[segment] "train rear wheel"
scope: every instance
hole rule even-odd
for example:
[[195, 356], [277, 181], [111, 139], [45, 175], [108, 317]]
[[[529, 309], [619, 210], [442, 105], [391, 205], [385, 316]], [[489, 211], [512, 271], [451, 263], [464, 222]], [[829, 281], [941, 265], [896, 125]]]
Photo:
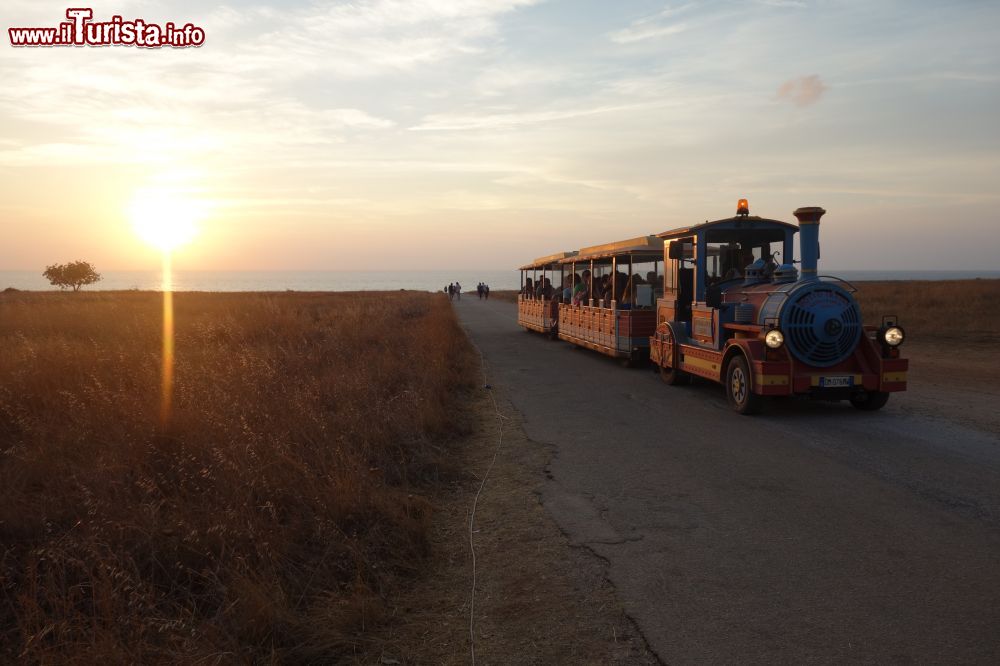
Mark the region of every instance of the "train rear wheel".
[[677, 386], [686, 385], [690, 383], [691, 377], [688, 373], [673, 367], [669, 368], [659, 365], [659, 372], [660, 378], [666, 385]]
[[875, 411], [885, 406], [889, 398], [889, 393], [885, 392], [873, 391], [851, 397], [850, 401], [853, 406], [860, 410], [867, 411]]
[[[692, 375], [679, 369], [675, 365], [669, 368], [658, 364], [659, 374], [661, 379], [665, 384], [673, 386], [689, 385]], [[669, 325], [663, 333], [664, 338], [664, 342], [669, 343], [671, 349], [675, 349], [673, 334]], [[670, 361], [676, 364], [676, 353]]]
[[727, 366], [725, 386], [728, 399], [731, 405], [738, 413], [746, 415], [761, 413], [763, 407], [763, 398], [752, 391], [751, 377], [748, 364], [742, 355], [736, 354], [730, 360]]

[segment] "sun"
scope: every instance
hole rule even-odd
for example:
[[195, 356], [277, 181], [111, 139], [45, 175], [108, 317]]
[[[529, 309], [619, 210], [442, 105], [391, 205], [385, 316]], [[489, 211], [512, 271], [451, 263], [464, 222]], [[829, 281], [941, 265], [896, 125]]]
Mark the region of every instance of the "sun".
[[129, 216], [136, 234], [144, 241], [165, 252], [169, 252], [180, 246], [193, 240], [198, 231], [197, 224], [203, 214], [201, 207], [194, 201], [179, 194], [157, 190], [140, 190], [134, 197], [129, 208]]

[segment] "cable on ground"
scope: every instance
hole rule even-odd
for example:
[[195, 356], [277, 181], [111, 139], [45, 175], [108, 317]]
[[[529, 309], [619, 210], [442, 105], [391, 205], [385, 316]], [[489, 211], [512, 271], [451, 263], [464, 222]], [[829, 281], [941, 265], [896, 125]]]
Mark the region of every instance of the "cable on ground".
[[470, 649], [471, 665], [475, 666], [475, 636], [474, 632], [475, 614], [475, 600], [477, 576], [477, 568], [474, 541], [474, 523], [479, 498], [484, 488], [489, 475], [495, 464], [502, 446], [503, 436], [503, 421], [506, 417], [501, 414], [496, 400], [492, 391], [492, 386], [486, 382], [486, 362], [481, 350], [470, 338], [470, 342], [480, 355], [480, 366], [483, 382], [483, 388], [487, 390], [493, 405], [496, 416], [498, 429], [498, 438], [497, 445], [490, 463], [482, 479], [474, 498], [469, 521], [469, 542], [472, 564], [472, 583], [470, 599], [469, 627], [470, 637]]

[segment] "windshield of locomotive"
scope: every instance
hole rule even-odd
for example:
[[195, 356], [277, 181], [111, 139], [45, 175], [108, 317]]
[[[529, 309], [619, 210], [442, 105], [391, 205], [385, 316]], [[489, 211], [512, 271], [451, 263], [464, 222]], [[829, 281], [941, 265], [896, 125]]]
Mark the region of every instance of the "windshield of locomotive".
[[763, 259], [765, 264], [765, 274], [769, 275], [776, 265], [771, 254], [780, 251], [781, 244], [769, 242], [761, 238], [744, 237], [739, 239], [732, 239], [716, 242], [708, 242], [705, 265], [706, 281], [709, 285], [729, 280], [743, 279], [747, 267], [759, 259]]

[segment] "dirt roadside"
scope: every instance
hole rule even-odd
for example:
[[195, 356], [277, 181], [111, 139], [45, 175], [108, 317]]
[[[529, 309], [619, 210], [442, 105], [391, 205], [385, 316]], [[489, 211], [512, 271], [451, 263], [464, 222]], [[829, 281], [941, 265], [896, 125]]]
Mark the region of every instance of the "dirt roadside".
[[[467, 404], [474, 431], [462, 451], [460, 465], [473, 476], [451, 486], [439, 497], [432, 535], [432, 555], [427, 573], [397, 602], [392, 620], [377, 643], [357, 663], [406, 664], [470, 664], [470, 600], [472, 573], [469, 546], [469, 513], [481, 479], [498, 449], [498, 423], [493, 398], [502, 417], [503, 435], [499, 453], [477, 505], [475, 541], [477, 572], [474, 625], [476, 664], [654, 664], [659, 662], [624, 611], [605, 575], [605, 562], [589, 550], [572, 546], [541, 505], [538, 491], [545, 481], [552, 450], [526, 437], [519, 417], [500, 390], [481, 390]], [[1000, 396], [1000, 348], [996, 345], [908, 345], [907, 356], [911, 359], [910, 390], [893, 401], [905, 411], [993, 432], [1000, 430], [1000, 416], [993, 407]]]
[[[466, 404], [475, 429], [461, 454], [471, 477], [452, 486], [439, 498], [432, 533], [432, 552], [429, 568], [413, 588], [396, 601], [394, 616], [379, 642], [357, 663], [396, 664], [471, 664], [470, 625], [472, 570], [469, 544], [469, 513], [484, 473], [497, 456], [478, 500], [475, 517], [476, 589], [474, 609], [475, 664], [658, 664], [619, 604], [612, 586], [605, 579], [604, 562], [589, 550], [571, 546], [539, 502], [539, 492], [552, 451], [525, 436], [517, 415], [499, 390], [482, 389]], [[497, 409], [502, 416], [503, 433], [499, 448]]]
[[907, 391], [891, 399], [906, 412], [937, 419], [946, 420], [971, 428], [995, 433], [1000, 431], [1000, 411], [995, 406], [1000, 403], [1000, 341], [982, 343], [957, 340], [943, 340], [935, 343], [921, 342], [904, 346], [903, 353], [909, 360], [909, 382]]

